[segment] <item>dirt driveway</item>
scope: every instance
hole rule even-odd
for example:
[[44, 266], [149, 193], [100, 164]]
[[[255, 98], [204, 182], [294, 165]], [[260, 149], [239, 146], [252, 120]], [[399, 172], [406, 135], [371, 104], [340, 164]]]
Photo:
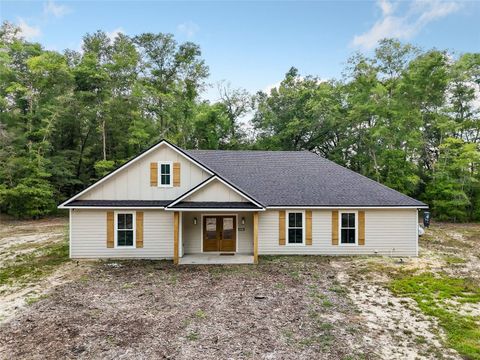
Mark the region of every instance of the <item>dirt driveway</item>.
[[[318, 257], [262, 257], [259, 266], [187, 266], [176, 268], [168, 262], [152, 261], [80, 262], [63, 262], [57, 266], [66, 277], [40, 295], [0, 325], [0, 358], [45, 359], [69, 358], [144, 359], [168, 358], [173, 359], [461, 359], [461, 355], [450, 347], [459, 348], [465, 358], [477, 359], [475, 352], [480, 347], [474, 331], [465, 340], [474, 347], [464, 349], [458, 346], [466, 343], [451, 337], [451, 331], [441, 314], [465, 311], [456, 320], [477, 321], [476, 287], [468, 287], [468, 299], [462, 298], [462, 287], [456, 286], [454, 295], [429, 304], [434, 309], [453, 304], [453, 309], [445, 307], [440, 315], [426, 312], [422, 305], [425, 298], [419, 299], [404, 289], [417, 284], [419, 274], [425, 279], [425, 271], [439, 278], [442, 285], [450, 279], [478, 279], [479, 244], [480, 226], [454, 226], [438, 224], [422, 241], [422, 256], [417, 259]], [[433, 288], [432, 293], [436, 294], [444, 290]], [[40, 281], [53, 277], [54, 271]]]

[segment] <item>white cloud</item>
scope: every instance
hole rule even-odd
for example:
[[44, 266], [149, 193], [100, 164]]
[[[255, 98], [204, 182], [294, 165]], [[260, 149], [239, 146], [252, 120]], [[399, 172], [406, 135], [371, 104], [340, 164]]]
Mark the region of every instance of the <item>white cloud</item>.
[[402, 13], [399, 9], [398, 3], [393, 3], [388, 0], [377, 0], [377, 4], [382, 11], [382, 17], [367, 31], [360, 35], [355, 35], [352, 42], [353, 46], [367, 50], [375, 47], [379, 40], [391, 37], [406, 40], [413, 37], [424, 28], [427, 24], [457, 11], [461, 8], [461, 4], [456, 1], [428, 0], [416, 0], [410, 3]]
[[177, 31], [183, 34], [189, 38], [193, 37], [200, 29], [200, 27], [196, 24], [192, 22], [184, 22], [186, 23], [179, 24], [177, 27]]
[[266, 94], [270, 94], [270, 92], [274, 89], [278, 89], [280, 87], [281, 83], [281, 81], [279, 81], [273, 84], [267, 85], [263, 90]]
[[109, 32], [106, 32], [107, 37], [112, 41], [114, 41], [116, 37], [120, 34], [125, 34], [125, 30], [124, 32], [123, 28], [119, 27]]
[[383, 14], [383, 16], [387, 16], [393, 12], [393, 4], [391, 3], [387, 0], [380, 0], [378, 1], [378, 5], [381, 9]]
[[71, 10], [68, 6], [64, 5], [61, 5], [57, 3], [52, 0], [48, 0], [48, 1], [44, 3], [44, 5], [43, 10], [45, 15], [52, 15], [58, 18], [62, 17], [72, 11]]
[[18, 23], [19, 24], [17, 24], [20, 29], [20, 33], [22, 37], [23, 37], [27, 40], [31, 40], [40, 36], [41, 35], [41, 31], [39, 27], [32, 26], [28, 24], [27, 24], [25, 20], [21, 18], [19, 18]]

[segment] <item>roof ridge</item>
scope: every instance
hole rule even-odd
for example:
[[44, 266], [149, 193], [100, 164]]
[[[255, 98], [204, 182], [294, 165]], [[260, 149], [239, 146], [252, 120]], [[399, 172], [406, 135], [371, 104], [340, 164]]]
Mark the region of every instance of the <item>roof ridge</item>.
[[296, 153], [309, 152], [311, 151], [305, 150], [271, 150], [249, 149], [240, 149], [236, 150], [230, 149], [186, 149], [183, 151], [192, 152], [200, 151], [207, 152], [259, 152], [280, 153]]

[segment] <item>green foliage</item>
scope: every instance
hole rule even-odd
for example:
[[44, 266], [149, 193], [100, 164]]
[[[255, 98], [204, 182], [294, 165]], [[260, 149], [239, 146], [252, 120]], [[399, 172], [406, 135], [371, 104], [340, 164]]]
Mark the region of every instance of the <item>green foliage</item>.
[[20, 218], [35, 218], [50, 213], [55, 210], [56, 203], [53, 196], [53, 189], [51, 185], [48, 181], [40, 179], [26, 179], [16, 186], [11, 188], [0, 190], [0, 199], [2, 207], [6, 209], [7, 213]]
[[467, 143], [460, 139], [452, 138], [447, 138], [440, 147], [440, 154], [439, 159], [435, 166], [435, 170], [433, 178], [427, 189], [427, 196], [431, 201], [436, 216], [441, 220], [460, 221], [465, 221], [471, 218], [475, 218], [474, 214], [475, 210], [471, 199], [477, 199], [479, 195], [478, 192], [478, 182], [480, 178], [480, 153], [477, 144], [471, 143]]
[[424, 52], [391, 39], [380, 41], [372, 59], [358, 54], [349, 59], [343, 83], [321, 81], [314, 77], [302, 77], [294, 67], [289, 71], [280, 85], [268, 94], [259, 93], [257, 97], [258, 106], [253, 121], [257, 136], [255, 147], [261, 148], [314, 151], [403, 193], [426, 200], [432, 207], [435, 217], [441, 220], [464, 221], [480, 219], [480, 190], [478, 165], [480, 134], [479, 110], [477, 105], [480, 74], [480, 54], [465, 54], [455, 60], [445, 51], [432, 50]]
[[480, 328], [478, 324], [480, 317], [476, 316], [465, 315], [460, 312], [457, 305], [452, 305], [451, 300], [460, 304], [467, 303], [480, 303], [480, 287], [474, 281], [466, 279], [447, 277], [448, 276], [437, 277], [430, 273], [401, 277], [391, 282], [390, 288], [396, 295], [403, 296], [407, 296], [415, 300], [420, 308], [425, 314], [436, 317], [446, 334], [448, 346], [453, 348], [466, 358], [471, 359], [480, 359]]
[[96, 162], [94, 166], [96, 175], [100, 178], [104, 176], [110, 172], [115, 168], [115, 162], [110, 160], [101, 160], [97, 162]]

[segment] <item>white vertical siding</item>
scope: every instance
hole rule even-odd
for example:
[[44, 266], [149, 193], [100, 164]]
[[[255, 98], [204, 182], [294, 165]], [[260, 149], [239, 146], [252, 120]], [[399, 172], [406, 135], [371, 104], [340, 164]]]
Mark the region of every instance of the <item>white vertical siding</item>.
[[173, 213], [160, 210], [140, 210], [144, 212], [144, 248], [107, 248], [106, 243], [106, 214], [107, 210], [88, 210], [76, 209], [71, 211], [71, 230], [70, 249], [72, 258], [161, 258], [173, 258]]
[[214, 180], [209, 183], [189, 196], [184, 199], [184, 201], [205, 201], [228, 202], [244, 202], [248, 200], [218, 180]]
[[365, 209], [365, 246], [344, 246], [331, 244], [332, 225], [331, 221], [331, 210], [312, 210], [312, 246], [298, 245], [290, 245], [280, 246], [278, 242], [279, 216], [277, 211], [259, 212], [259, 255], [276, 254], [300, 254], [339, 255], [359, 255], [376, 254], [392, 256], [417, 256], [417, 209], [393, 209], [375, 210]]
[[[201, 253], [202, 234], [202, 212], [185, 212], [183, 215], [183, 244], [185, 249], [184, 253], [186, 254]], [[253, 253], [253, 217], [251, 212], [239, 212], [237, 218], [237, 247], [239, 253]], [[193, 225], [193, 220], [195, 216], [197, 219], [197, 225]], [[245, 219], [245, 225], [241, 225], [241, 220], [243, 216]], [[224, 213], [224, 215], [230, 215], [233, 213]], [[244, 231], [240, 231], [240, 227], [244, 229]], [[209, 214], [207, 213], [203, 213], [204, 216]]]
[[[77, 199], [81, 200], [171, 200], [175, 199], [208, 178], [210, 175], [195, 164], [167, 146], [166, 144], [132, 164], [101, 184], [90, 190]], [[154, 187], [150, 186], [150, 162], [171, 161], [180, 163], [180, 187]]]

